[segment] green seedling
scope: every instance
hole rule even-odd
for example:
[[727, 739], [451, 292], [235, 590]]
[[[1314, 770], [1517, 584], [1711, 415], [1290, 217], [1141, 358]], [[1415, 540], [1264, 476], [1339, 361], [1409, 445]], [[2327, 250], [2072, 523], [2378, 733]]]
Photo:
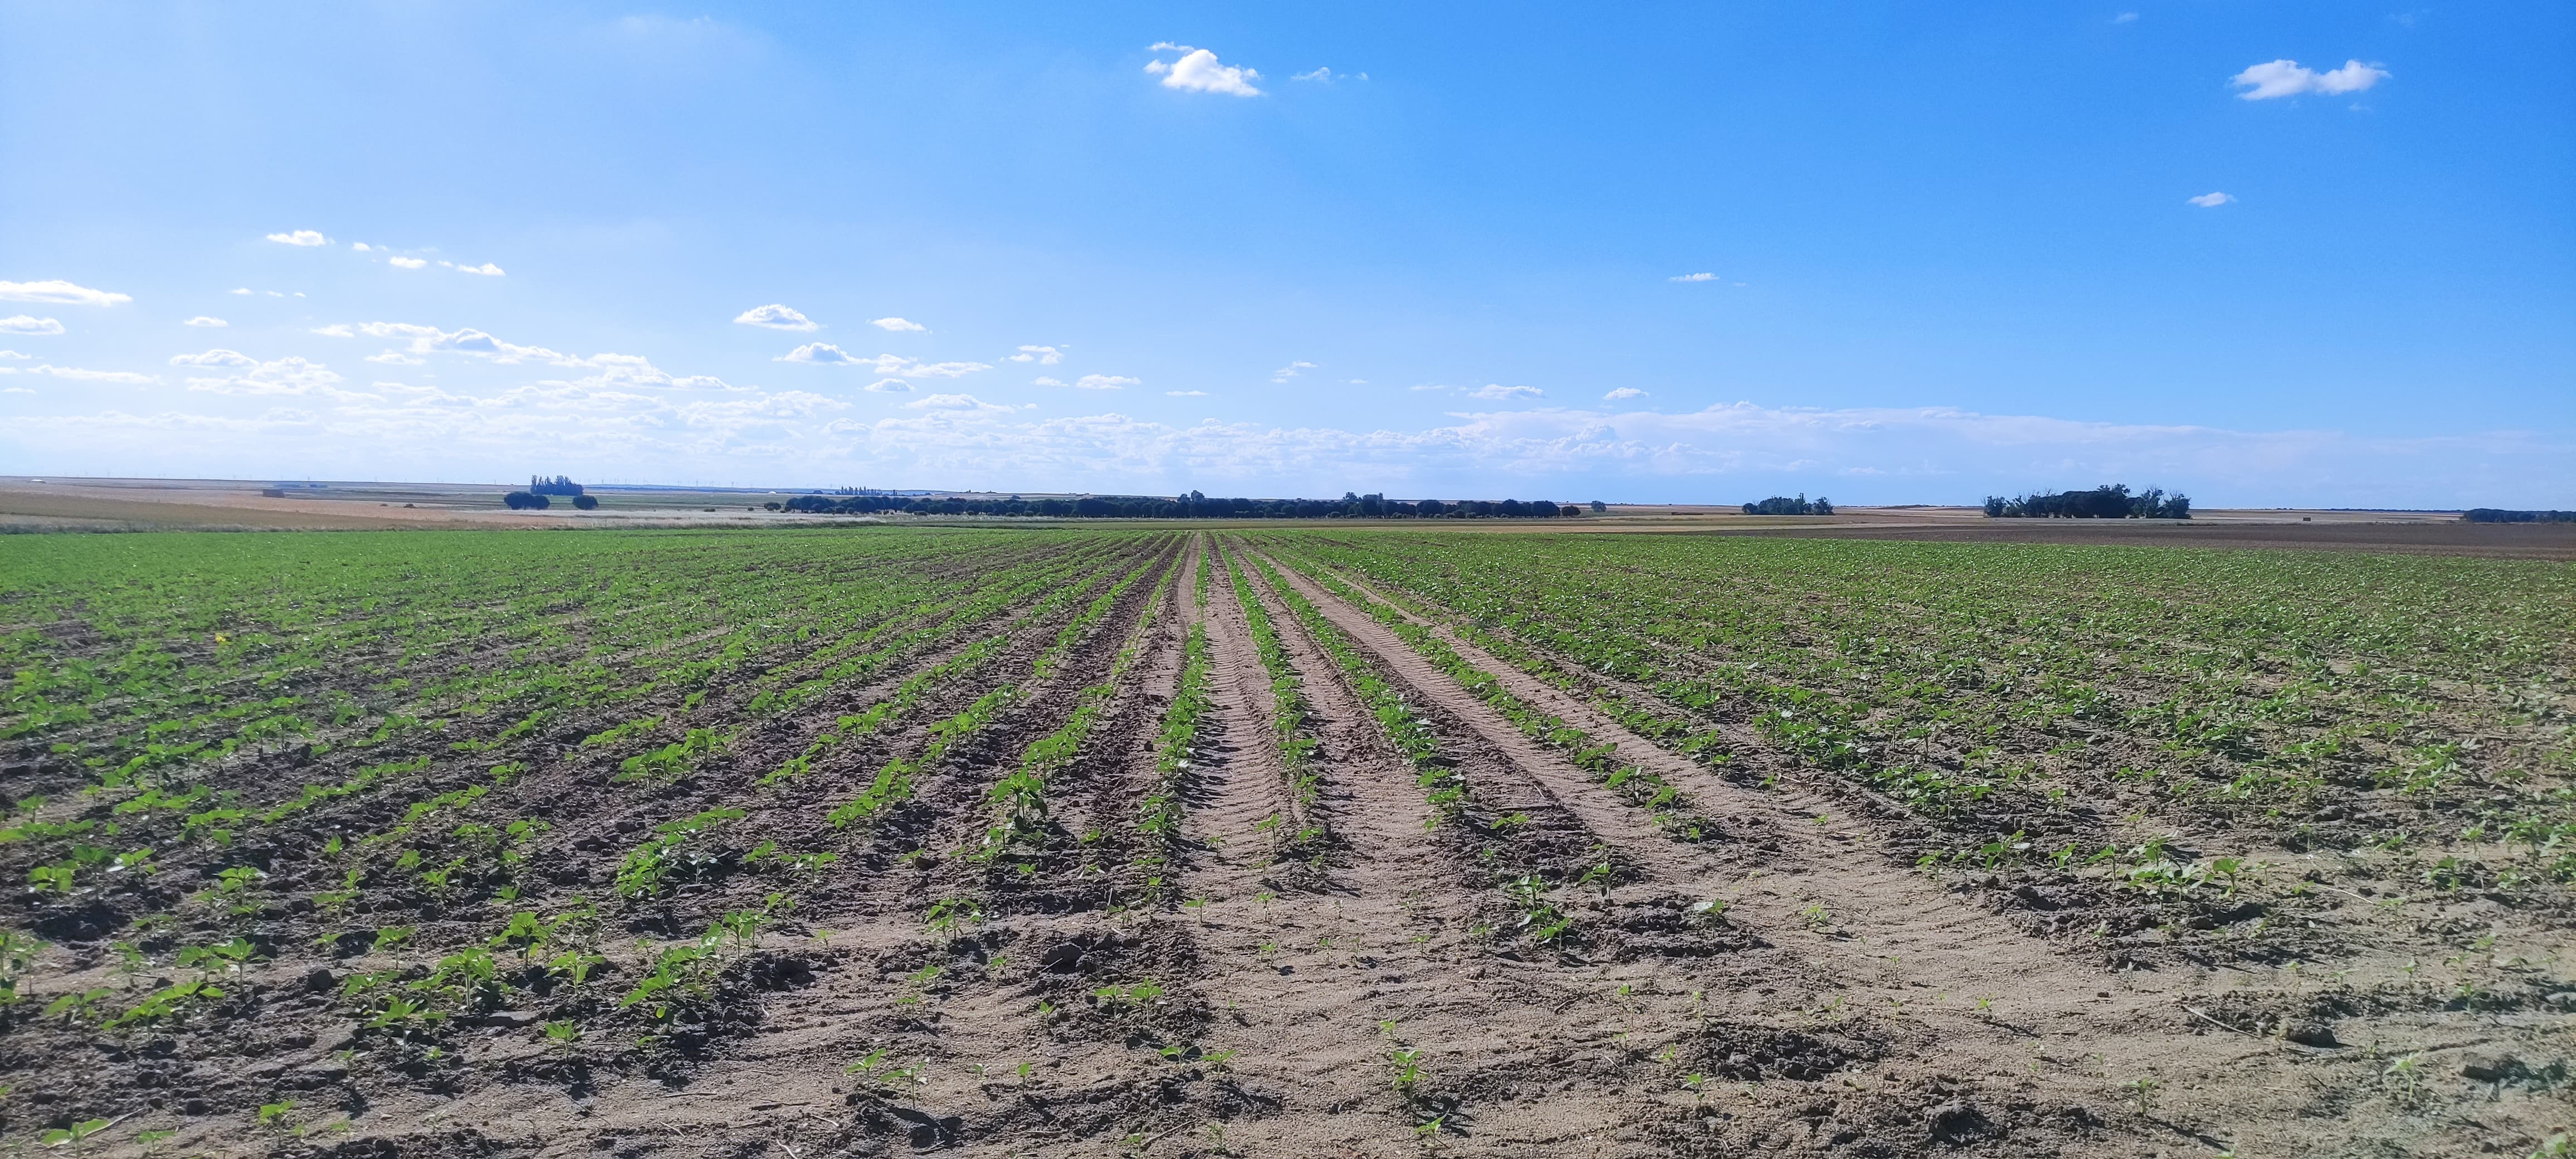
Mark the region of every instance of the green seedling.
[[82, 992], [68, 993], [53, 1000], [43, 1010], [44, 1018], [67, 1014], [71, 1019], [95, 1018], [97, 1004], [114, 992], [109, 988], [101, 987]]
[[76, 1151], [82, 1142], [112, 1125], [112, 1119], [91, 1119], [72, 1124], [66, 1128], [52, 1129], [41, 1133], [40, 1142], [47, 1147], [72, 1146]]
[[1396, 1091], [1410, 1097], [1427, 1075], [1421, 1063], [1424, 1053], [1421, 1049], [1397, 1047], [1391, 1053], [1391, 1062], [1394, 1074], [1392, 1084]]

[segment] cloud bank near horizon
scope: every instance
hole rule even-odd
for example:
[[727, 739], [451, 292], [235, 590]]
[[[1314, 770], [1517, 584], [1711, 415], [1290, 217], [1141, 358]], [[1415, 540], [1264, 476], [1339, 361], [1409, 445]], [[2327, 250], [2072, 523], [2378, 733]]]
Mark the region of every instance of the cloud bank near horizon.
[[[2207, 504], [2342, 502], [2459, 507], [2566, 491], [2576, 479], [2576, 445], [2522, 432], [2415, 438], [2364, 438], [2326, 429], [2265, 431], [2084, 421], [1943, 407], [1802, 408], [1739, 402], [1671, 412], [1604, 404], [1452, 412], [1447, 423], [1413, 429], [1207, 421], [1183, 426], [1114, 411], [1054, 416], [952, 392], [887, 407], [805, 390], [733, 386], [665, 374], [637, 355], [547, 360], [571, 373], [478, 390], [390, 380], [351, 384], [318, 361], [254, 359], [222, 349], [170, 361], [233, 371], [174, 392], [123, 384], [83, 391], [86, 409], [23, 417], [5, 439], [11, 459], [32, 473], [137, 473], [238, 476], [407, 478], [443, 482], [515, 477], [535, 464], [600, 481], [719, 481], [790, 487], [856, 484], [1048, 491], [1308, 495], [1370, 489], [1409, 497], [1546, 496], [1562, 500], [1731, 501], [1799, 487], [1850, 502], [1972, 502], [1988, 493], [2119, 481], [2187, 490]], [[431, 339], [422, 353], [492, 357]]]

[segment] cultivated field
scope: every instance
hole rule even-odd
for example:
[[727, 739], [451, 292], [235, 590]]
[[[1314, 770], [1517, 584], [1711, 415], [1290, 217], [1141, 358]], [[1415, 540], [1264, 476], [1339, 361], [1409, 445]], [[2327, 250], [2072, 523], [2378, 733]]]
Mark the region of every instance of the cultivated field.
[[1390, 531], [857, 529], [18, 536], [0, 554], [8, 691], [0, 964], [0, 1146], [102, 1154], [573, 1155], [1546, 1155], [2534, 1155], [2576, 1117], [2576, 962], [2568, 958], [2576, 836], [2576, 569], [2555, 561], [2166, 547]]

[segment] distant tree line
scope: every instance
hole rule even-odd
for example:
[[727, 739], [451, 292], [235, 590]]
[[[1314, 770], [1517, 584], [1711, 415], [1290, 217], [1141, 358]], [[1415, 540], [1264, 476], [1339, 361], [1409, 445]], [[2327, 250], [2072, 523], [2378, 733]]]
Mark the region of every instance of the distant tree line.
[[1742, 512], [1748, 515], [1833, 515], [1835, 509], [1828, 498], [1821, 496], [1810, 503], [1802, 492], [1795, 498], [1773, 496], [1757, 502], [1742, 504]]
[[1581, 514], [1582, 507], [1543, 500], [1390, 501], [1380, 494], [1346, 494], [1341, 500], [1217, 498], [1194, 491], [1182, 496], [1088, 496], [1071, 499], [991, 499], [809, 494], [767, 504], [773, 510], [818, 514], [911, 513], [925, 515], [973, 515], [1183, 519], [1192, 518], [1265, 519], [1385, 518], [1456, 519], [1572, 517]]
[[[553, 505], [548, 492], [528, 491], [512, 491], [503, 496], [503, 503], [513, 510], [547, 510]], [[585, 494], [575, 494], [571, 500], [573, 507], [582, 510], [592, 510], [600, 506], [597, 497]]]
[[2479, 508], [2466, 511], [2462, 517], [2464, 521], [2480, 523], [2543, 523], [2576, 522], [2576, 511], [2542, 510], [2512, 510], [2485, 508]]
[[2106, 484], [2090, 490], [2045, 494], [2030, 494], [2015, 498], [1989, 497], [1984, 503], [1984, 515], [1994, 518], [2091, 518], [2098, 519], [2141, 518], [2190, 519], [2190, 498], [2178, 493], [2170, 495], [2155, 487], [2133, 495], [2125, 484]]
[[584, 488], [567, 477], [559, 475], [551, 479], [532, 475], [531, 484], [528, 489], [528, 493], [539, 495], [578, 496], [584, 494]]

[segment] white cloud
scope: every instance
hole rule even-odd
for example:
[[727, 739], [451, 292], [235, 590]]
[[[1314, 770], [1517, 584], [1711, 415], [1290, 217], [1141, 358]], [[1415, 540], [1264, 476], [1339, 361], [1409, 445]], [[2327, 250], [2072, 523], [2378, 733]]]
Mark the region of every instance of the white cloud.
[[352, 249], [357, 252], [371, 252], [371, 247], [366, 243], [362, 242], [352, 243]]
[[898, 378], [886, 378], [870, 384], [863, 389], [871, 392], [886, 393], [902, 393], [911, 392], [914, 388], [908, 383]]
[[159, 382], [158, 376], [130, 372], [93, 370], [40, 364], [26, 369], [25, 374], [43, 374], [66, 379], [131, 384], [145, 384]]
[[188, 390], [230, 395], [304, 395], [318, 393], [336, 397], [347, 394], [336, 389], [342, 378], [323, 365], [292, 356], [264, 364], [230, 351], [218, 350], [197, 356], [183, 356], [172, 359], [172, 364], [219, 367], [241, 371], [221, 378], [188, 378]]
[[1649, 393], [1641, 389], [1630, 387], [1623, 387], [1612, 390], [1603, 396], [1604, 401], [1619, 401], [1635, 398], [1644, 397]]
[[1302, 370], [1318, 368], [1316, 363], [1301, 360], [1294, 361], [1274, 372], [1271, 381], [1275, 383], [1284, 383], [1298, 376]]
[[1718, 276], [1712, 272], [1697, 272], [1668, 278], [1670, 282], [1689, 283], [1706, 282], [1716, 280]]
[[0, 281], [0, 300], [36, 302], [52, 304], [107, 306], [129, 303], [133, 300], [129, 295], [91, 289], [61, 279], [35, 282], [20, 282]]
[[1093, 390], [1114, 390], [1136, 385], [1140, 385], [1140, 379], [1126, 376], [1091, 374], [1082, 376], [1072, 384], [1075, 388]]
[[2127, 11], [2115, 16], [2112, 22], [2116, 24], [2126, 24], [2136, 22], [2139, 18], [2139, 14], [2133, 11]]
[[42, 336], [59, 335], [65, 333], [65, 327], [57, 319], [20, 315], [0, 319], [0, 333], [28, 336]]
[[310, 332], [317, 335], [342, 338], [356, 337], [354, 329], [348, 324], [340, 323], [311, 329]]
[[259, 361], [234, 351], [219, 348], [209, 350], [201, 354], [172, 356], [168, 364], [175, 366], [232, 368], [257, 366]]
[[794, 363], [848, 365], [860, 364], [866, 361], [852, 356], [833, 344], [817, 342], [802, 345], [775, 360]]
[[2351, 59], [2343, 67], [2320, 73], [2303, 67], [2288, 58], [2250, 66], [2230, 79], [2232, 83], [2248, 90], [2238, 94], [2242, 100], [2260, 100], [2314, 93], [2333, 95], [2364, 91], [2393, 75], [2379, 68]]
[[426, 267], [429, 263], [426, 259], [404, 256], [395, 256], [387, 259], [390, 264], [398, 268], [407, 269], [420, 269]]
[[1469, 397], [1488, 400], [1506, 400], [1541, 397], [1544, 393], [1541, 389], [1524, 385], [1506, 386], [1498, 384], [1490, 384], [1468, 392]]
[[254, 292], [246, 287], [239, 287], [225, 292], [226, 293], [239, 296], [251, 296]]
[[1164, 392], [1167, 396], [1178, 397], [1204, 397], [1207, 392], [1199, 390], [1173, 390]]
[[320, 232], [311, 230], [297, 230], [289, 233], [273, 233], [265, 236], [267, 241], [297, 247], [317, 247], [329, 245], [329, 239]]
[[971, 395], [963, 394], [934, 394], [902, 405], [907, 409], [955, 412], [979, 414], [1007, 414], [1013, 412], [1013, 407], [985, 402]]
[[[512, 344], [475, 329], [465, 328], [450, 332], [419, 324], [372, 322], [358, 325], [356, 331], [372, 337], [406, 339], [410, 353], [450, 352], [481, 356], [503, 365], [533, 362], [569, 367], [600, 366], [599, 359], [613, 359], [625, 356], [605, 355], [589, 360], [544, 348]], [[336, 337], [349, 336], [346, 323], [314, 331]]]
[[1010, 361], [1025, 363], [1033, 361], [1041, 365], [1055, 365], [1062, 361], [1061, 351], [1053, 346], [1022, 345], [1017, 348], [1017, 353], [1005, 357]]
[[392, 365], [422, 365], [427, 360], [412, 356], [400, 351], [388, 349], [378, 354], [366, 357], [365, 361], [372, 363]]
[[22, 394], [33, 395], [40, 392], [30, 388], [11, 386], [13, 387], [0, 388], [0, 394]]
[[1448, 390], [1453, 388], [1442, 384], [1418, 384], [1408, 389], [1415, 392]]
[[224, 319], [201, 315], [185, 320], [182, 324], [190, 327], [207, 328], [225, 328], [230, 324]]
[[897, 355], [855, 356], [830, 343], [815, 342], [802, 345], [776, 361], [866, 367], [883, 376], [903, 378], [955, 378], [990, 369], [991, 365], [973, 362], [920, 363]]
[[0, 349], [0, 359], [23, 360], [28, 360], [31, 356], [11, 350]]
[[1259, 79], [1258, 71], [1248, 68], [1222, 65], [1213, 51], [1166, 43], [1156, 50], [1183, 51], [1185, 55], [1175, 62], [1153, 61], [1146, 66], [1147, 73], [1161, 75], [1163, 87], [1202, 92], [1215, 92], [1247, 97], [1261, 95], [1261, 91], [1250, 82]]
[[1319, 67], [1311, 71], [1292, 75], [1292, 80], [1329, 84], [1342, 80], [1358, 80], [1365, 81], [1370, 78], [1366, 72], [1355, 74], [1344, 73], [1336, 74], [1328, 67]]
[[1050, 387], [1061, 387], [1067, 384], [1055, 378], [1046, 376], [1041, 376], [1032, 380], [1032, 385]]
[[926, 328], [901, 317], [888, 317], [871, 320], [870, 324], [884, 330], [891, 332], [926, 332]]
[[505, 271], [496, 265], [488, 262], [478, 266], [467, 266], [441, 261], [440, 265], [457, 270], [458, 272], [483, 276], [499, 277], [506, 276]]
[[782, 304], [770, 304], [745, 311], [734, 319], [735, 323], [780, 330], [809, 332], [818, 328], [816, 324], [799, 312]]
[[2204, 208], [2213, 208], [2234, 202], [2236, 200], [2231, 194], [2214, 191], [2207, 194], [2195, 196], [2186, 199], [2188, 204]]

